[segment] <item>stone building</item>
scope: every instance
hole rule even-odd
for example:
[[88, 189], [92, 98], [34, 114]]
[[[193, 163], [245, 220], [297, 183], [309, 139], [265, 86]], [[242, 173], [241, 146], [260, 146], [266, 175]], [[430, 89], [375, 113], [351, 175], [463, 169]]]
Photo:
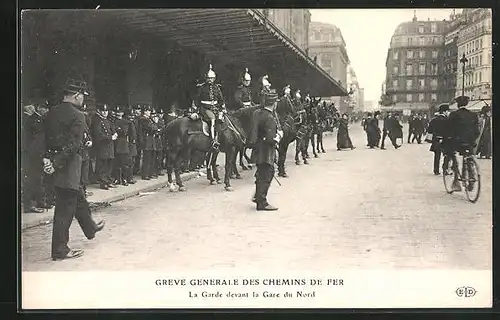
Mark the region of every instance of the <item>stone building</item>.
[[311, 15], [309, 9], [259, 9], [265, 16], [300, 48], [307, 53], [309, 37], [308, 39], [309, 27], [311, 20]]
[[443, 77], [442, 98], [443, 102], [451, 102], [456, 96], [458, 61], [458, 47], [457, 45], [460, 28], [465, 21], [462, 14], [455, 14], [455, 12], [450, 15], [450, 19], [445, 28], [444, 58], [443, 59]]
[[443, 80], [443, 66], [444, 36], [446, 21], [419, 21], [415, 15], [412, 21], [401, 23], [396, 29], [392, 37], [386, 60], [386, 92], [395, 104], [389, 108], [396, 111], [413, 112], [427, 111], [439, 103], [447, 99], [442, 96]]
[[[464, 9], [463, 14], [464, 23], [459, 28], [457, 41], [458, 51], [457, 53], [458, 65], [456, 77], [456, 96], [462, 95], [462, 85], [464, 85], [465, 92], [464, 95], [469, 96], [472, 100], [492, 98], [492, 90], [491, 86], [492, 80], [492, 14], [490, 9], [481, 8], [477, 9]], [[467, 60], [465, 67], [465, 76], [463, 79], [463, 67], [460, 61], [464, 53]]]

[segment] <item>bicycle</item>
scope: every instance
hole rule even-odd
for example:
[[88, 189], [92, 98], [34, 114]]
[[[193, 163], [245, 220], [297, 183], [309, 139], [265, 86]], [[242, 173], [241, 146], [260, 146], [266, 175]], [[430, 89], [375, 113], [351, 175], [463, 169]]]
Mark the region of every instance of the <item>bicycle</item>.
[[[447, 193], [450, 194], [459, 190], [454, 190], [453, 186], [453, 182], [455, 179], [461, 184], [464, 189], [468, 200], [472, 203], [476, 203], [480, 196], [481, 184], [481, 177], [478, 164], [477, 164], [473, 150], [465, 150], [461, 153], [462, 157], [462, 167], [460, 172], [459, 168], [457, 156], [455, 152], [451, 155], [445, 156], [443, 166], [443, 181]], [[477, 194], [473, 195], [475, 191]]]

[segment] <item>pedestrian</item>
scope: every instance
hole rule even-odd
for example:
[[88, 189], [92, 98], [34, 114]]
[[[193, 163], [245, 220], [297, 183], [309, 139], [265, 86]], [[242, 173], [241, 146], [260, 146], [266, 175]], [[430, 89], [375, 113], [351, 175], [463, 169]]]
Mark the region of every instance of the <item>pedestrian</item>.
[[99, 103], [96, 105], [97, 111], [92, 120], [91, 129], [92, 138], [96, 160], [97, 179], [101, 189], [108, 190], [116, 187], [112, 183], [111, 173], [112, 171], [112, 164], [114, 157], [114, 142], [117, 138], [118, 135], [112, 131], [111, 124], [107, 118], [110, 107], [106, 104]]
[[423, 135], [425, 136], [428, 131], [428, 129], [430, 121], [429, 121], [427, 113], [424, 113], [422, 117], [423, 129]]
[[481, 111], [482, 117], [481, 125], [482, 131], [478, 147], [477, 152], [480, 158], [491, 159], [492, 148], [491, 141], [491, 115], [492, 115], [490, 106], [484, 106]]
[[416, 115], [413, 121], [413, 134], [412, 143], [416, 141], [419, 144], [421, 144], [422, 140], [422, 136], [425, 130], [423, 120], [421, 115], [420, 113]]
[[372, 149], [376, 147], [378, 147], [380, 140], [381, 137], [380, 133], [381, 131], [379, 127], [379, 118], [378, 118], [381, 112], [377, 111], [373, 114], [373, 118], [369, 118], [367, 121], [366, 132], [367, 130], [368, 140], [368, 145], [370, 149]]
[[339, 123], [339, 126], [337, 134], [337, 150], [345, 149], [348, 148], [352, 150], [355, 149], [350, 138], [348, 129], [349, 127], [349, 119], [348, 115], [345, 113], [343, 113]]
[[255, 111], [253, 118], [249, 139], [249, 144], [252, 148], [251, 163], [255, 163], [257, 167], [255, 175], [255, 183], [256, 187], [254, 196], [252, 200], [256, 205], [257, 211], [273, 211], [279, 209], [268, 203], [267, 198], [268, 191], [275, 172], [274, 164], [276, 159], [276, 146], [283, 137], [283, 131], [278, 131], [277, 120], [275, 116], [275, 111], [278, 95], [273, 89], [263, 93], [262, 102], [264, 103], [261, 108]]
[[408, 120], [409, 127], [408, 128], [408, 141], [407, 141], [409, 144], [412, 143], [412, 142], [414, 138], [414, 134], [415, 118], [415, 114], [414, 116], [413, 112]]
[[154, 137], [153, 135], [156, 130], [152, 119], [151, 118], [152, 109], [148, 104], [143, 106], [142, 114], [139, 125], [141, 129], [141, 134], [140, 132], [142, 150], [143, 156], [141, 170], [141, 176], [143, 180], [150, 180], [153, 176], [153, 164], [154, 152]]
[[426, 141], [431, 141], [430, 151], [434, 153], [433, 170], [434, 175], [440, 175], [440, 170], [441, 164], [440, 162], [443, 151], [442, 143], [448, 129], [447, 129], [449, 109], [449, 104], [441, 104], [438, 108], [438, 112], [434, 118], [430, 122], [427, 130], [427, 134]]
[[43, 205], [42, 160], [45, 150], [45, 135], [43, 119], [42, 115], [38, 113], [34, 104], [24, 105], [22, 132], [22, 153], [23, 191], [23, 212], [28, 213], [40, 213], [44, 211], [42, 207]]
[[364, 129], [367, 139], [367, 145], [369, 148], [371, 139], [368, 130], [369, 123], [372, 121], [372, 113], [370, 112], [368, 112], [365, 117], [363, 122], [362, 123], [363, 131]]
[[113, 172], [114, 171], [113, 177], [116, 185], [122, 184], [124, 186], [128, 186], [128, 182], [131, 178], [132, 173], [130, 172], [131, 168], [129, 167], [130, 161], [130, 149], [129, 145], [130, 121], [124, 117], [124, 107], [116, 105], [114, 111], [114, 131], [117, 135], [117, 139], [115, 141], [115, 152]]
[[83, 146], [83, 136], [85, 128], [85, 115], [76, 108], [82, 105], [87, 94], [85, 83], [72, 80], [68, 80], [64, 88], [62, 103], [51, 108], [46, 117], [45, 126], [47, 151], [43, 160], [44, 172], [54, 176], [54, 185], [56, 200], [53, 223], [51, 256], [53, 260], [60, 260], [79, 257], [83, 254], [83, 250], [68, 248], [69, 236], [69, 229], [75, 217], [85, 235], [89, 240], [94, 238], [96, 233], [102, 230], [104, 226], [104, 220], [96, 224], [91, 215], [89, 205], [85, 197], [81, 182], [81, 167], [82, 161], [81, 150]]
[[125, 181], [129, 184], [134, 184], [137, 182], [134, 178], [134, 174], [135, 162], [136, 162], [138, 153], [137, 148], [137, 142], [138, 138], [137, 134], [135, 114], [133, 108], [129, 107], [125, 110], [125, 116], [129, 122], [128, 130], [128, 140], [129, 150], [128, 161], [129, 165], [128, 166], [128, 170], [124, 176]]

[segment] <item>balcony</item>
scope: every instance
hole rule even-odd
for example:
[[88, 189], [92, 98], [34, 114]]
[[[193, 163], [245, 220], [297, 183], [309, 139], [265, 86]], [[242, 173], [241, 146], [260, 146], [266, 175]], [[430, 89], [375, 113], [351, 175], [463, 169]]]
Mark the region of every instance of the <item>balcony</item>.
[[462, 34], [459, 36], [457, 44], [460, 45], [469, 40], [486, 34], [492, 34], [492, 27], [488, 27], [485, 26], [481, 27], [476, 31], [472, 31], [464, 34]]

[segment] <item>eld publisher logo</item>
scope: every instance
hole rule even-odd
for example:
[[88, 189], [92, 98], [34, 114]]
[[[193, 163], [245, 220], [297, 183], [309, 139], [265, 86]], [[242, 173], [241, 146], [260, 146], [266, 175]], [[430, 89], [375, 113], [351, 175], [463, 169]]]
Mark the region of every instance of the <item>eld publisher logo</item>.
[[465, 298], [469, 298], [474, 297], [477, 292], [474, 288], [470, 287], [464, 287], [466, 286], [457, 288], [456, 292], [457, 296]]

